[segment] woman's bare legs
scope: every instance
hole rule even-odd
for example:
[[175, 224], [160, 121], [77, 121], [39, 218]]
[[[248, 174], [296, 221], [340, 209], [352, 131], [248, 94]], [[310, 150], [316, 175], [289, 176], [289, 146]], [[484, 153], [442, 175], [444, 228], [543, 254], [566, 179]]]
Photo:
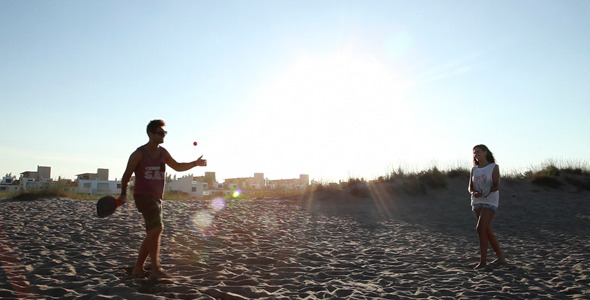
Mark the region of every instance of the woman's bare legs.
[[506, 262], [505, 258], [494, 233], [490, 226], [489, 230], [488, 231], [488, 239], [491, 245], [497, 256], [497, 258], [490, 264], [502, 264]]

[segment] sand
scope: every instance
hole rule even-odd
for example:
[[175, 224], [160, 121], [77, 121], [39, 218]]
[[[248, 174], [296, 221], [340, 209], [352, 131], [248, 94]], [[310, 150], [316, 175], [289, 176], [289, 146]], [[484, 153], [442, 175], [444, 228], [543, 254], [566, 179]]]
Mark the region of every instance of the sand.
[[[162, 242], [162, 264], [174, 279], [162, 282], [134, 278], [129, 274], [143, 235], [142, 221], [133, 204], [128, 203], [111, 216], [103, 219], [95, 217], [95, 201], [64, 199], [44, 199], [32, 201], [0, 200], [0, 298], [77, 299], [313, 299], [317, 298], [382, 299], [407, 299], [420, 298], [443, 299], [503, 298], [508, 299], [541, 298], [561, 299], [590, 298], [590, 192], [564, 188], [556, 189], [537, 187], [526, 182], [502, 182], [501, 207], [492, 224], [509, 263], [480, 270], [471, 269], [480, 260], [474, 216], [470, 210], [465, 178], [454, 178], [446, 190], [429, 190], [423, 195], [409, 195], [397, 192], [390, 185], [373, 185], [357, 198], [346, 192], [324, 192], [299, 198], [219, 201], [165, 201], [165, 229]], [[496, 258], [490, 247], [489, 261]]]

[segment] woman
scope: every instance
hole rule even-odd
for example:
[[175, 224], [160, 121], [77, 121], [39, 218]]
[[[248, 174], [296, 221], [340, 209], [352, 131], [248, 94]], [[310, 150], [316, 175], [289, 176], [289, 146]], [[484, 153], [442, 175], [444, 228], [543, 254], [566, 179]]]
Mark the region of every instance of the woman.
[[480, 262], [474, 267], [477, 269], [486, 267], [487, 252], [489, 243], [495, 251], [497, 258], [492, 264], [500, 264], [505, 263], [505, 259], [495, 235], [491, 227], [491, 223], [499, 204], [499, 183], [500, 179], [499, 172], [499, 166], [495, 164], [495, 160], [491, 151], [484, 145], [479, 144], [473, 148], [473, 160], [474, 166], [471, 171], [468, 191], [471, 193], [471, 204], [477, 219], [477, 231], [479, 239], [480, 249]]

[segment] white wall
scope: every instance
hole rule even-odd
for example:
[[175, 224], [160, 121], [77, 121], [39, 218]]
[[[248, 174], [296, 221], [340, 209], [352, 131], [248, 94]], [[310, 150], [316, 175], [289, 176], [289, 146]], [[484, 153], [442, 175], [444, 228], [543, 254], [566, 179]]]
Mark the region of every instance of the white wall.
[[205, 183], [199, 181], [195, 181], [192, 176], [185, 176], [171, 182], [166, 183], [165, 191], [178, 191], [186, 193], [193, 197], [201, 198], [203, 197], [204, 187]]
[[97, 180], [78, 180], [78, 188], [77, 193], [84, 193], [94, 195], [99, 195], [120, 194], [121, 192], [120, 185], [121, 181]]

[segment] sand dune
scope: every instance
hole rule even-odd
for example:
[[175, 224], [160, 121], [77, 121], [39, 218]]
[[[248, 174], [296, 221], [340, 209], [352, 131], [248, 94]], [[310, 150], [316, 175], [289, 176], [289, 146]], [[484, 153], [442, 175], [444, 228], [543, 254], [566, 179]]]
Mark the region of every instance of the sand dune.
[[[345, 192], [324, 192], [299, 198], [220, 201], [165, 201], [165, 229], [162, 244], [162, 261], [165, 269], [174, 276], [173, 280], [159, 283], [133, 278], [129, 273], [143, 234], [142, 219], [130, 202], [105, 219], [95, 217], [95, 202], [69, 199], [45, 199], [34, 201], [1, 200], [0, 208], [0, 298], [87, 299], [146, 299], [155, 298], [206, 299], [295, 299], [308, 298], [393, 299], [432, 297], [438, 299], [507, 298], [511, 299], [534, 298], [570, 299], [590, 297], [590, 192], [537, 187], [525, 182], [503, 182], [500, 208], [493, 225], [510, 264], [476, 271], [471, 268], [479, 258], [474, 216], [470, 210], [465, 179], [452, 179], [447, 190], [430, 190], [424, 195], [412, 196], [394, 191], [387, 185], [372, 186], [367, 191], [367, 197], [354, 197]], [[490, 248], [490, 260], [495, 258]]]

